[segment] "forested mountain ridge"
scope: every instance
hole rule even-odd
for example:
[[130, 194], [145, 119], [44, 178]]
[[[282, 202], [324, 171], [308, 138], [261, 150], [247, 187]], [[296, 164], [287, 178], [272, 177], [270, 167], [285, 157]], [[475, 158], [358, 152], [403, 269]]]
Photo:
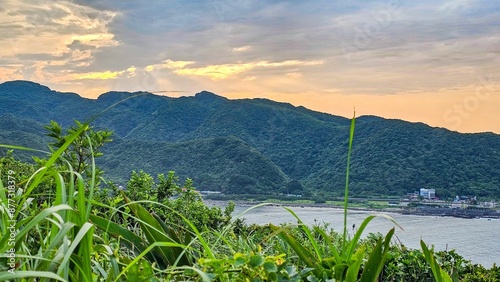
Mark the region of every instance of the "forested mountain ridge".
[[[0, 83], [0, 143], [17, 144], [46, 149], [47, 140], [43, 135], [43, 126], [54, 120], [66, 126], [72, 125], [74, 119], [82, 121], [98, 116], [93, 125], [114, 131], [114, 142], [106, 145], [103, 158], [98, 159], [108, 178], [119, 182], [127, 179], [131, 171], [143, 169], [153, 175], [175, 170], [179, 176], [193, 178], [198, 189], [222, 191], [226, 193], [324, 193], [341, 194], [345, 181], [345, 169], [350, 119], [312, 111], [305, 108], [263, 99], [230, 100], [206, 91], [190, 97], [173, 98], [144, 93], [107, 92], [95, 100], [82, 98], [74, 93], [59, 93], [39, 84], [23, 81]], [[357, 118], [351, 170], [351, 190], [354, 195], [388, 195], [397, 196], [423, 188], [435, 188], [441, 196], [467, 195], [487, 196], [500, 198], [500, 136], [492, 133], [462, 134], [439, 128], [433, 128], [421, 123], [413, 123], [370, 116]]]

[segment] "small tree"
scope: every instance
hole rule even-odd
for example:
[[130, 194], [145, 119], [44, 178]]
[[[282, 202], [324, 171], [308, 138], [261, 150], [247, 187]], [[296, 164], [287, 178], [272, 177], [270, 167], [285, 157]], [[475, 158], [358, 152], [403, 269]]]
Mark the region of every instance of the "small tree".
[[[101, 130], [95, 131], [92, 127], [88, 127], [78, 136], [64, 152], [61, 156], [63, 156], [57, 162], [58, 165], [66, 167], [68, 162], [74, 171], [81, 174], [82, 176], [90, 178], [92, 174], [92, 158], [94, 158], [102, 156], [101, 148], [107, 143], [112, 141], [112, 132], [107, 130]], [[61, 148], [69, 137], [79, 130], [85, 125], [80, 122], [75, 120], [75, 126], [70, 127], [65, 133], [61, 125], [52, 120], [49, 125], [43, 127], [48, 131], [47, 136], [51, 137], [53, 141], [49, 143], [49, 148], [53, 152]], [[98, 181], [98, 176], [102, 175], [102, 171], [96, 168], [96, 181]], [[35, 161], [40, 164], [44, 164], [45, 160], [34, 157]]]
[[125, 193], [129, 199], [133, 201], [146, 200], [155, 200], [155, 196], [153, 192], [155, 184], [152, 176], [140, 169], [139, 173], [133, 170], [130, 180], [128, 181], [127, 188]]
[[[81, 174], [88, 181], [85, 183], [90, 183], [93, 170], [92, 165], [92, 158], [102, 156], [101, 149], [104, 144], [112, 141], [111, 137], [112, 131], [102, 130], [96, 131], [91, 127], [87, 127], [79, 121], [75, 121], [75, 126], [69, 128], [65, 132], [60, 124], [52, 120], [50, 124], [43, 127], [48, 131], [47, 135], [53, 139], [49, 144], [49, 149], [54, 152], [60, 149], [72, 135], [81, 130], [84, 126], [86, 127], [79, 135], [66, 149], [61, 155], [54, 165], [60, 167], [62, 171], [67, 170], [69, 164], [74, 172]], [[53, 179], [49, 178], [43, 184], [38, 186], [32, 193], [37, 196], [37, 202], [41, 204], [48, 200], [53, 193]], [[94, 183], [97, 187], [100, 181], [99, 177], [103, 172], [95, 166], [95, 179]], [[32, 156], [33, 160], [41, 167], [46, 163], [47, 159]], [[62, 175], [68, 183], [70, 178], [69, 174]], [[77, 181], [75, 177], [74, 181], [75, 185]]]
[[164, 200], [169, 198], [180, 191], [180, 189], [178, 185], [177, 184], [179, 180], [180, 179], [176, 176], [174, 171], [169, 171], [168, 175], [166, 178], [164, 174], [159, 174], [158, 176], [158, 180], [159, 182], [157, 188], [157, 198], [159, 202], [163, 202]]

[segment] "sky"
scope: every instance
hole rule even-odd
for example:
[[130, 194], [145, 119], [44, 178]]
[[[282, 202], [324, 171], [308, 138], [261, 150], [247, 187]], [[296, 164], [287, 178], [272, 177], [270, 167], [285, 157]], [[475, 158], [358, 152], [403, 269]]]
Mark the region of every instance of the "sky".
[[205, 1], [141, 0], [0, 0], [0, 82], [15, 80], [35, 81], [58, 91], [75, 92], [84, 97], [95, 98], [106, 91], [147, 91], [172, 97], [187, 96], [206, 90], [231, 99], [260, 97], [304, 106], [310, 109], [352, 118], [354, 107], [357, 115], [373, 115], [419, 122], [460, 132], [500, 132], [500, 1], [448, 0], [444, 1], [428, 0], [417, 1], [401, 0], [320, 0], [298, 1], [209, 0]]

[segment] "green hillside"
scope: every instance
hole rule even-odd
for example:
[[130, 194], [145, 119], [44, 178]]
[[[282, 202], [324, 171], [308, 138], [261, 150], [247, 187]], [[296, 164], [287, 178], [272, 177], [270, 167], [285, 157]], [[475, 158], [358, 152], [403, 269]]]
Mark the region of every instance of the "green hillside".
[[[170, 143], [153, 141], [149, 142], [141, 141], [124, 141], [109, 145], [100, 161], [101, 166], [106, 168], [108, 175], [118, 177], [117, 182], [121, 179], [128, 179], [131, 171], [139, 167], [154, 175], [170, 170], [174, 171], [182, 178], [192, 177], [198, 188], [224, 192], [230, 194], [270, 194], [274, 192], [283, 193], [290, 180], [278, 167], [257, 150], [249, 146], [236, 137], [201, 139], [186, 142]], [[141, 156], [139, 164], [137, 156]]]
[[[66, 126], [72, 125], [74, 119], [83, 121], [95, 117], [94, 127], [112, 130], [115, 134], [114, 141], [103, 149], [105, 156], [98, 161], [105, 172], [105, 177], [123, 184], [132, 171], [142, 169], [153, 175], [174, 170], [183, 178], [189, 177], [195, 180], [196, 187], [201, 190], [215, 190], [227, 193], [262, 194], [286, 193], [290, 183], [300, 183], [305, 187], [302, 192], [321, 192], [341, 196], [345, 182], [345, 171], [349, 125], [348, 119], [264, 99], [230, 100], [206, 91], [188, 97], [172, 98], [145, 93], [107, 92], [95, 100], [82, 98], [73, 93], [60, 93], [38, 84], [25, 81], [14, 81], [0, 84], [0, 142], [48, 149], [42, 126], [54, 120]], [[462, 134], [444, 129], [431, 127], [421, 123], [414, 123], [371, 116], [361, 116], [357, 120], [351, 171], [351, 192], [359, 196], [398, 196], [423, 188], [436, 188], [439, 196], [471, 195], [500, 198], [500, 136], [492, 133]]]

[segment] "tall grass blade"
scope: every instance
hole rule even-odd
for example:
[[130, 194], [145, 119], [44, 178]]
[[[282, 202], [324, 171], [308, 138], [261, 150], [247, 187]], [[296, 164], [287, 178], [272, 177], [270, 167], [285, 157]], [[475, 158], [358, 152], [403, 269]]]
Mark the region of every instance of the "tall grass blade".
[[425, 244], [423, 240], [420, 241], [421, 247], [422, 249], [427, 262], [430, 266], [435, 280], [437, 281], [435, 282], [452, 282], [452, 278], [440, 267], [437, 261], [432, 252], [428, 248], [426, 244]]
[[115, 279], [114, 281], [120, 281], [119, 278], [124, 275], [131, 268], [143, 258], [145, 257], [147, 253], [151, 252], [155, 248], [167, 247], [165, 248], [186, 248], [187, 246], [172, 242], [155, 242], [146, 248], [142, 253], [138, 255], [129, 263], [124, 267], [120, 273]]
[[[60, 211], [67, 210], [72, 210], [72, 208], [67, 205], [63, 204], [62, 205], [54, 206], [41, 211], [40, 213], [33, 217], [24, 221], [18, 222], [17, 225], [21, 226], [25, 221], [30, 220], [26, 224], [16, 235], [16, 250], [20, 244], [25, 241], [25, 235], [33, 228], [42, 221], [51, 215]], [[7, 242], [9, 238], [6, 235], [0, 242], [0, 246], [3, 246], [1, 250], [3, 253], [7, 247]]]
[[320, 264], [321, 261], [316, 258], [313, 253], [312, 253], [307, 249], [292, 235], [287, 232], [284, 228], [280, 228], [274, 225], [270, 225], [272, 230], [277, 234], [279, 238], [287, 243], [295, 252], [301, 261], [308, 267], [314, 269], [313, 272], [315, 273], [316, 277], [320, 277], [321, 273], [323, 272], [323, 268]]
[[190, 270], [195, 272], [200, 276], [201, 280], [201, 281], [205, 282], [209, 282], [213, 281], [206, 273], [194, 267], [186, 266], [181, 266], [176, 268], [177, 269], [181, 269]]
[[[67, 236], [69, 237], [69, 233], [75, 225], [74, 223], [70, 222], [65, 222], [60, 228], [59, 233], [58, 231], [55, 237], [54, 235], [54, 238], [50, 240], [50, 243], [46, 250], [42, 253], [41, 257], [46, 258], [50, 258], [50, 257], [52, 253], [56, 253], [57, 249], [62, 245]], [[41, 270], [45, 267], [42, 263], [36, 268]]]
[[213, 245], [216, 246], [220, 243], [221, 239], [222, 241], [226, 241], [224, 235], [230, 231], [232, 227], [232, 224], [249, 212], [254, 209], [259, 208], [263, 206], [271, 205], [273, 203], [259, 203], [261, 204], [254, 205], [248, 208], [242, 212], [231, 218], [231, 224], [229, 224], [223, 228], [222, 232], [218, 233], [217, 238], [214, 243]]
[[382, 270], [385, 263], [387, 253], [389, 249], [391, 240], [395, 230], [392, 228], [387, 234], [384, 239], [384, 242], [380, 237], [375, 247], [369, 256], [368, 260], [364, 266], [364, 269], [360, 281], [363, 282], [374, 282], [378, 281], [378, 278]]
[[[133, 214], [137, 217], [142, 230], [147, 239], [150, 244], [157, 242], [172, 242], [180, 245], [182, 242], [175, 242], [174, 239], [169, 237], [164, 230], [162, 226], [157, 219], [138, 203], [129, 202], [128, 205]], [[159, 256], [159, 260], [156, 260], [165, 268], [169, 265], [174, 265], [178, 261], [180, 265], [186, 265], [190, 262], [184, 251], [184, 249], [179, 247], [158, 247], [152, 251], [155, 255]], [[131, 201], [127, 198], [125, 198], [126, 201]]]
[[379, 217], [383, 217], [389, 220], [397, 226], [402, 230], [404, 229], [391, 217], [387, 215], [383, 214], [377, 214], [375, 215], [370, 215], [365, 218], [361, 224], [359, 228], [353, 237], [349, 242], [348, 245], [344, 251], [347, 253], [344, 253], [348, 256], [352, 255], [354, 251], [357, 246], [362, 234], [368, 225], [374, 218]]
[[66, 282], [68, 281], [64, 279], [58, 275], [52, 272], [38, 271], [15, 271], [14, 273], [6, 272], [1, 272], [0, 275], [0, 281], [8, 281], [14, 279], [23, 279], [22, 281], [26, 281], [23, 278], [46, 278], [55, 280], [60, 281]]
[[307, 225], [303, 223], [303, 221], [297, 216], [295, 212], [293, 212], [290, 208], [284, 207], [284, 208], [296, 218], [299, 223], [300, 228], [306, 233], [307, 237], [313, 248], [316, 254], [317, 259], [321, 261], [322, 259], [322, 255], [320, 251], [319, 252], [319, 247], [315, 239]]
[[142, 252], [147, 248], [142, 238], [137, 235], [126, 228], [110, 220], [94, 215], [90, 215], [90, 220], [95, 226], [113, 237], [122, 239], [127, 247], [133, 250], [137, 249], [137, 251]]
[[[60, 265], [59, 269], [58, 274], [64, 269], [74, 251], [86, 235], [92, 233], [93, 224], [86, 222], [80, 229], [71, 243], [71, 244], [67, 250], [65, 255]], [[90, 255], [90, 252], [88, 252], [87, 255]], [[82, 273], [85, 274], [89, 274], [87, 271], [86, 273]], [[85, 263], [85, 260], [83, 260], [83, 263]], [[87, 277], [88, 280], [91, 277]], [[84, 265], [83, 268], [85, 268]]]
[[325, 240], [326, 243], [333, 255], [334, 260], [337, 262], [341, 261], [340, 252], [339, 254], [338, 247], [332, 241], [331, 236], [328, 235], [325, 230], [322, 229], [315, 226], [314, 229], [317, 232], [322, 236], [323, 240]]
[[347, 215], [348, 207], [349, 185], [349, 179], [350, 163], [350, 159], [352, 150], [352, 146], [354, 137], [355, 121], [356, 116], [354, 111], [353, 119], [352, 117], [350, 128], [349, 142], [347, 160], [346, 178], [344, 196], [344, 221], [343, 238], [342, 249], [344, 249], [346, 243], [347, 237]]
[[50, 154], [50, 152], [37, 149], [22, 146], [12, 145], [0, 144], [0, 148], [13, 149], [27, 151], [37, 152], [46, 154]]
[[86, 198], [88, 204], [86, 207], [85, 213], [81, 215], [83, 215], [82, 222], [84, 222], [88, 221], [91, 213], [92, 203], [94, 192], [96, 180], [96, 170], [95, 159], [92, 144], [92, 142], [89, 136], [86, 136], [88, 140], [89, 148], [89, 149], [91, 153], [91, 180], [89, 184], [88, 190], [88, 194]]

